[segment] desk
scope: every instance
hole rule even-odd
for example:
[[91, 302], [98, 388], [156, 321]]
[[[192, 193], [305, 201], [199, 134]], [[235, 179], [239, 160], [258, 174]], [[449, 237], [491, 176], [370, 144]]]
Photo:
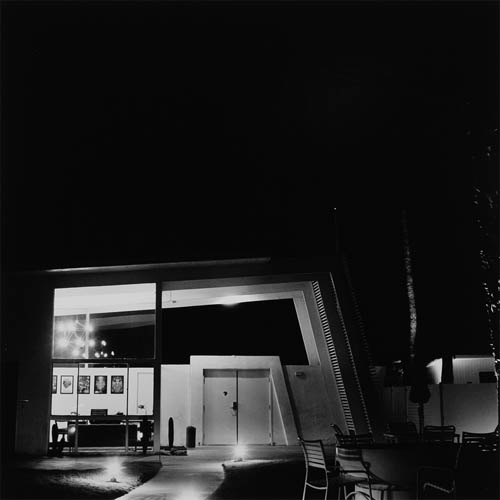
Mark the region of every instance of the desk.
[[[125, 439], [127, 426], [123, 424], [78, 424], [78, 447], [106, 447], [125, 446]], [[135, 424], [128, 424], [128, 442], [129, 446], [137, 446], [137, 436], [138, 426]], [[69, 446], [73, 447], [75, 443], [75, 432], [70, 429], [75, 429], [75, 425], [67, 427], [69, 431], [68, 438]]]

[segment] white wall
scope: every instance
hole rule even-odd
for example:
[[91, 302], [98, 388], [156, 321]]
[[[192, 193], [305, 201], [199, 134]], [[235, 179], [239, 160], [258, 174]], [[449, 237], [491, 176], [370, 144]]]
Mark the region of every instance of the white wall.
[[190, 365], [162, 365], [161, 370], [161, 431], [160, 438], [161, 446], [168, 446], [168, 421], [171, 416], [174, 422], [174, 446], [186, 446], [186, 428], [189, 424], [189, 387]]
[[479, 371], [486, 371], [494, 372], [494, 363], [493, 356], [456, 356], [453, 360], [453, 368], [454, 384], [476, 384], [480, 382], [479, 377]]
[[[278, 403], [272, 410], [273, 430], [277, 424], [282, 426], [282, 435], [279, 431], [273, 438], [274, 444], [296, 444], [298, 434], [281, 364], [278, 356], [191, 356], [190, 361], [190, 422], [196, 429], [196, 443], [203, 443], [203, 370], [208, 369], [270, 369], [272, 390], [276, 395]], [[276, 442], [276, 436], [284, 435], [284, 442]]]
[[[484, 383], [480, 384], [442, 384], [441, 388], [442, 392], [444, 425], [455, 425], [457, 433], [461, 434], [463, 431], [476, 432], [492, 432], [497, 424], [497, 396], [495, 383]], [[386, 421], [395, 420], [412, 420], [418, 427], [418, 418], [417, 405], [409, 401], [410, 387], [385, 387], [384, 392]], [[440, 389], [438, 384], [428, 385], [432, 397], [424, 406], [424, 425], [441, 425]]]
[[296, 412], [296, 419], [302, 439], [321, 439], [327, 442], [334, 442], [334, 432], [330, 425], [336, 422], [327, 401], [326, 389], [322, 372], [320, 366], [311, 366], [292, 365], [283, 367], [286, 372], [291, 392], [291, 396]]
[[[333, 432], [330, 426], [334, 421], [327, 404], [326, 392], [321, 368], [317, 366], [311, 366], [294, 365], [284, 367], [288, 379], [289, 395], [296, 413], [295, 418], [302, 436], [309, 439], [318, 438], [333, 442]], [[187, 425], [194, 425], [196, 429], [197, 442], [202, 442], [202, 423], [195, 419], [191, 419], [191, 412], [190, 375], [191, 369], [190, 365], [162, 365], [161, 424], [161, 446], [168, 446], [168, 420], [171, 416], [174, 421], [174, 446], [180, 446], [185, 445], [186, 429]], [[272, 388], [272, 421], [273, 443], [278, 444], [287, 444], [287, 439], [282, 418], [283, 410], [280, 406], [274, 382]], [[229, 363], [231, 367], [248, 368], [249, 360], [233, 359], [233, 357], [225, 357], [227, 362], [217, 365], [222, 367]], [[201, 399], [194, 405], [196, 413], [203, 400], [201, 393]], [[290, 444], [294, 444], [299, 432], [293, 435]], [[305, 375], [301, 377], [295, 376], [295, 372], [301, 372]]]
[[498, 422], [497, 409], [497, 395], [495, 383], [484, 383], [480, 384], [443, 384], [444, 406], [444, 416], [445, 424], [450, 425], [455, 425], [457, 433], [462, 433], [463, 431], [474, 432], [490, 432], [494, 430]]
[[[140, 415], [147, 411], [150, 415], [153, 411], [152, 390], [150, 394], [141, 393], [141, 397], [147, 401], [145, 410], [138, 410], [137, 405], [137, 378], [139, 373], [153, 374], [153, 368], [149, 367], [139, 368], [129, 368], [129, 375], [127, 383], [127, 368], [96, 368], [92, 368], [62, 367], [54, 367], [53, 374], [58, 376], [57, 385], [57, 393], [52, 395], [52, 407], [51, 414], [56, 415], [67, 415], [77, 411], [77, 398], [78, 400], [79, 415], [90, 415], [90, 409], [108, 409], [108, 415], [115, 415], [119, 412], [127, 414], [127, 388], [128, 390], [128, 406], [130, 415]], [[110, 394], [111, 375], [124, 375], [124, 394]], [[95, 375], [107, 375], [108, 383], [107, 394], [94, 394], [94, 379]], [[77, 394], [77, 383], [78, 375], [91, 375], [90, 394]], [[74, 383], [73, 394], [61, 394], [61, 375], [72, 375]]]

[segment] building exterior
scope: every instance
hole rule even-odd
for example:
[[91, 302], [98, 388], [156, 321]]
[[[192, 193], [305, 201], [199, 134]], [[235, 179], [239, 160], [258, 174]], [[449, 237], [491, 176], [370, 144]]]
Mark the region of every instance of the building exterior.
[[[196, 445], [249, 443], [256, 444], [295, 444], [298, 436], [334, 441], [331, 424], [359, 432], [383, 432], [382, 417], [369, 356], [345, 268], [334, 259], [275, 261], [269, 258], [249, 259], [76, 269], [52, 270], [16, 276], [9, 290], [7, 361], [15, 394], [15, 452], [37, 455], [46, 454], [55, 428], [70, 441], [73, 450], [102, 445], [132, 447], [145, 442], [146, 421], [151, 423], [151, 446], [156, 451], [169, 444], [169, 419], [173, 420], [175, 428], [174, 445], [184, 445], [187, 427], [194, 428]], [[169, 364], [162, 362], [162, 344], [170, 333], [162, 326], [162, 311], [171, 308], [281, 299], [293, 300], [307, 359], [307, 365], [283, 365], [279, 356], [191, 356], [189, 364]], [[287, 340], [280, 340], [285, 350]]]

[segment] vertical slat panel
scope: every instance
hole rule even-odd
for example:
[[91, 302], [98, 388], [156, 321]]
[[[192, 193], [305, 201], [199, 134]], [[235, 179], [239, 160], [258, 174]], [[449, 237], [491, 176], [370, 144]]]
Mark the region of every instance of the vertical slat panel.
[[335, 348], [331, 331], [319, 285], [318, 281], [313, 281], [312, 286], [320, 319], [323, 332], [326, 342], [329, 356], [335, 379], [344, 416], [348, 429], [354, 429], [354, 423], [347, 395], [343, 381], [339, 363]]

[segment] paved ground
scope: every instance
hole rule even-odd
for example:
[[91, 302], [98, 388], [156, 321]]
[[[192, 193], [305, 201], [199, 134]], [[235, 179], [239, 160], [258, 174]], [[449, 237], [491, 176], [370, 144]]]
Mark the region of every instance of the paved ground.
[[[135, 461], [161, 461], [162, 467], [155, 477], [120, 498], [122, 500], [201, 500], [213, 493], [224, 479], [223, 463], [234, 460], [234, 446], [207, 446], [189, 449], [186, 456], [151, 455], [93, 456], [65, 456], [61, 458], [36, 458], [22, 461], [23, 467], [38, 469], [53, 470], [97, 469], [101, 468], [111, 461], [118, 460], [122, 462]], [[247, 446], [245, 460], [302, 459], [302, 450], [297, 444], [292, 446]], [[333, 450], [326, 448], [327, 455], [333, 455]]]
[[[158, 500], [162, 499], [175, 500], [201, 500], [213, 493], [224, 479], [223, 463], [234, 459], [234, 448], [225, 446], [208, 446], [188, 450], [188, 456], [160, 456], [163, 466], [154, 478], [120, 498], [120, 500]], [[261, 460], [302, 458], [302, 452], [299, 446], [253, 446], [247, 448], [246, 460]]]

